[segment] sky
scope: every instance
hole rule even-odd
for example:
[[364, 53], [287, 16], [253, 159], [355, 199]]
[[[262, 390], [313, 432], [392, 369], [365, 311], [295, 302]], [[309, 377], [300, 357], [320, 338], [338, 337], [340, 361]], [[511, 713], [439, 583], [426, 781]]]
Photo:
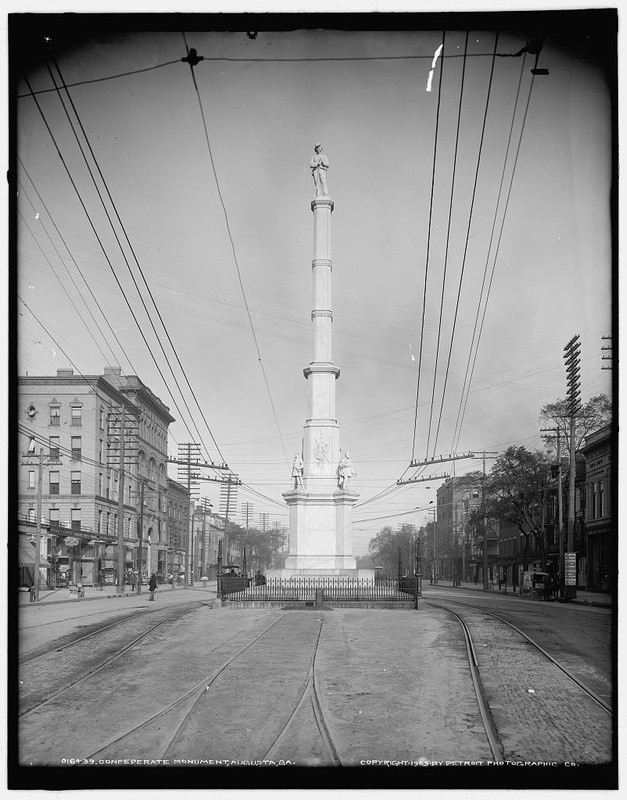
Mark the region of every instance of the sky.
[[[383, 525], [422, 524], [442, 478], [396, 486], [418, 472], [409, 463], [452, 453], [502, 451], [511, 445], [541, 448], [539, 410], [566, 393], [563, 347], [577, 333], [581, 337], [581, 399], [611, 392], [611, 370], [602, 370], [602, 338], [612, 331], [610, 184], [612, 180], [610, 94], [597, 54], [616, 48], [590, 25], [579, 31], [566, 10], [545, 35], [538, 62], [549, 74], [532, 76], [535, 54], [516, 55], [539, 30], [538, 15], [500, 21], [499, 36], [484, 17], [406, 22], [376, 31], [354, 23], [345, 30], [302, 25], [293, 30], [223, 31], [193, 15], [182, 17], [188, 26], [155, 31], [148, 17], [116, 18], [117, 31], [86, 18], [52, 31], [46, 62], [39, 57], [38, 25], [26, 33], [27, 66], [16, 87], [18, 374], [52, 375], [65, 366], [90, 376], [113, 364], [138, 377], [171, 408], [169, 452], [175, 458], [178, 444], [201, 439], [207, 459], [226, 463], [242, 480], [237, 504], [253, 503], [253, 519], [266, 512], [272, 524], [287, 525], [287, 509], [280, 494], [290, 489], [291, 462], [305, 423], [307, 385], [302, 372], [312, 358], [312, 183], [308, 162], [318, 141], [330, 159], [327, 183], [332, 199], [333, 357], [340, 370], [336, 402], [342, 449], [349, 450], [357, 473], [351, 486], [361, 494], [353, 514], [353, 548], [359, 556]], [[72, 131], [85, 133], [133, 250], [122, 240], [129, 266], [123, 258]], [[426, 466], [424, 475], [460, 474], [481, 468], [480, 458]], [[219, 485], [207, 483], [200, 492], [219, 506]], [[180, 60], [193, 47], [203, 59], [192, 69]], [[159, 335], [152, 327], [129, 272], [133, 273]], [[70, 92], [57, 92], [46, 64]], [[159, 310], [152, 307], [137, 262]], [[176, 377], [172, 377], [158, 341], [163, 345]]]

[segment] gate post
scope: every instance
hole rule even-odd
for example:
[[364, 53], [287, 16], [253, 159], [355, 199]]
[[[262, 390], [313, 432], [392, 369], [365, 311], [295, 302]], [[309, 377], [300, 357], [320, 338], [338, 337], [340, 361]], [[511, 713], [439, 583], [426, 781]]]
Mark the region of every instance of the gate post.
[[217, 597], [222, 600], [222, 539], [220, 539], [218, 543], [217, 570]]
[[323, 606], [323, 594], [324, 590], [321, 588], [316, 588], [315, 593], [315, 604], [316, 608], [322, 608]]
[[415, 610], [424, 607], [425, 603], [422, 597], [422, 577], [421, 564], [420, 545], [420, 541], [416, 540], [415, 572]]

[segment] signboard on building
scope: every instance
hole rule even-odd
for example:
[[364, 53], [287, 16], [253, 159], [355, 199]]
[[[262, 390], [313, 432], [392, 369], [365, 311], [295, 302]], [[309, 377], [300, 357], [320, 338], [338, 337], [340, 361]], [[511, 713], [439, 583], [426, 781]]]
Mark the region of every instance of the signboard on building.
[[79, 540], [74, 537], [66, 537], [64, 541], [65, 541], [65, 545], [69, 547], [73, 547], [79, 544]]
[[576, 553], [568, 552], [564, 554], [564, 561], [565, 583], [566, 586], [577, 586], [576, 561]]

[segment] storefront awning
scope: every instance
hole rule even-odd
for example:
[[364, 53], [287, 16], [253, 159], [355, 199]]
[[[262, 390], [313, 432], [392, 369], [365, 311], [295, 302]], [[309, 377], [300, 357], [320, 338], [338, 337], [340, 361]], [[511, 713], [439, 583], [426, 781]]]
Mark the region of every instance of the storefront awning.
[[18, 561], [20, 566], [27, 565], [34, 565], [35, 557], [35, 551], [34, 544], [30, 544], [29, 540], [23, 541], [18, 541]]

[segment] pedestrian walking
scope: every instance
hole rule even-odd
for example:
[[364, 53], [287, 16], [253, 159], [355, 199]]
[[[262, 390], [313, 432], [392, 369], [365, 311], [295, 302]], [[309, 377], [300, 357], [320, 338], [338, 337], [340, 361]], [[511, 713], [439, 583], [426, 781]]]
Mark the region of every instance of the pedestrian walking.
[[155, 599], [154, 595], [157, 588], [157, 579], [154, 571], [151, 575], [149, 582], [149, 591], [150, 589], [149, 598], [150, 601], [154, 601]]

